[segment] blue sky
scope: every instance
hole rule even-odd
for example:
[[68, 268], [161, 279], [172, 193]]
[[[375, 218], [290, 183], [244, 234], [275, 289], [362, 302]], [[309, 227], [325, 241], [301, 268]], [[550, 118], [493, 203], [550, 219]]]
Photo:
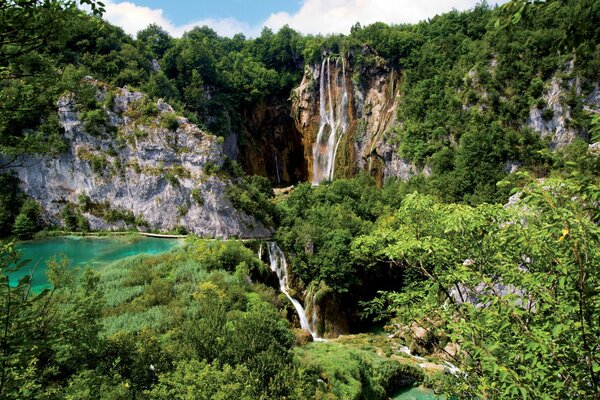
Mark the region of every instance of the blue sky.
[[[104, 18], [133, 35], [138, 31], [153, 23], [160, 25], [174, 36], [178, 37], [195, 26], [208, 25], [223, 36], [232, 36], [237, 33], [243, 33], [249, 37], [256, 37], [265, 25], [275, 31], [286, 24], [303, 33], [315, 34], [348, 33], [355, 22], [360, 22], [363, 26], [379, 21], [391, 24], [414, 23], [454, 9], [465, 10], [473, 8], [478, 0], [211, 0], [173, 0], [168, 2], [155, 0], [104, 0], [106, 7]], [[507, 0], [489, 0], [490, 4], [507, 2]]]
[[167, 2], [156, 0], [133, 0], [135, 4], [156, 9], [162, 8], [166, 17], [177, 25], [184, 25], [199, 19], [209, 18], [215, 20], [228, 18], [234, 18], [240, 21], [244, 21], [251, 25], [257, 25], [264, 21], [274, 12], [278, 12], [282, 11], [292, 13], [300, 9], [302, 2], [301, 0], [203, 0], [196, 1], [188, 0], [175, 0]]

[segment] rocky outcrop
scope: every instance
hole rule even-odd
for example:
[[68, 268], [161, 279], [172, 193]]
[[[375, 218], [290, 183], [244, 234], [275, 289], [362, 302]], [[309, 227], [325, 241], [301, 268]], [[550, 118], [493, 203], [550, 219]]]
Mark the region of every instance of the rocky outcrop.
[[[41, 203], [50, 221], [61, 224], [60, 212], [69, 203], [81, 203], [82, 199], [95, 206], [85, 212], [92, 229], [111, 229], [123, 227], [126, 223], [113, 218], [126, 212], [132, 213], [138, 224], [150, 229], [165, 231], [181, 226], [198, 235], [212, 237], [270, 237], [270, 231], [252, 217], [236, 210], [226, 196], [228, 181], [217, 173], [224, 163], [223, 147], [217, 137], [204, 132], [185, 118], [176, 115], [171, 107], [160, 100], [153, 104], [142, 93], [108, 87], [92, 81], [98, 87], [97, 100], [104, 103], [102, 110], [106, 118], [103, 126], [93, 125], [93, 134], [84, 114], [77, 109], [74, 95], [63, 96], [58, 103], [58, 111], [68, 150], [56, 157], [41, 158], [32, 156], [22, 161], [23, 166], [15, 169], [22, 184], [23, 191]], [[109, 222], [103, 217], [107, 210], [116, 210]]]
[[577, 78], [566, 81], [556, 75], [551, 81], [547, 83], [542, 98], [542, 105], [538, 104], [531, 108], [526, 124], [526, 126], [539, 133], [541, 137], [550, 139], [550, 147], [554, 149], [562, 147], [571, 143], [577, 138], [587, 139], [588, 131], [583, 130], [574, 123], [573, 109], [569, 104], [568, 97], [572, 94], [582, 98], [583, 110], [588, 113], [595, 114], [600, 114], [600, 89], [597, 84], [588, 96], [582, 96], [581, 86]]
[[[292, 113], [297, 129], [301, 134], [304, 152], [309, 177], [314, 177], [314, 147], [322, 122], [322, 112], [320, 108], [321, 81], [330, 84], [324, 94], [327, 99], [326, 113], [330, 112], [329, 105], [336, 97], [336, 93], [348, 92], [348, 98], [343, 110], [339, 100], [333, 104], [333, 114], [346, 113], [347, 120], [342, 120], [347, 127], [339, 132], [339, 144], [336, 148], [334, 166], [334, 177], [350, 177], [362, 170], [367, 170], [380, 181], [389, 176], [405, 179], [420, 171], [394, 152], [394, 147], [389, 142], [391, 137], [390, 130], [396, 118], [399, 78], [398, 72], [392, 69], [385, 60], [373, 55], [375, 62], [365, 67], [353, 65], [354, 59], [352, 54], [341, 56], [332, 56], [324, 55], [325, 60], [329, 59], [330, 63], [325, 69], [322, 64], [306, 65], [302, 83], [292, 92]], [[364, 47], [363, 53], [368, 54], [370, 50]], [[323, 80], [321, 74], [327, 74]]]

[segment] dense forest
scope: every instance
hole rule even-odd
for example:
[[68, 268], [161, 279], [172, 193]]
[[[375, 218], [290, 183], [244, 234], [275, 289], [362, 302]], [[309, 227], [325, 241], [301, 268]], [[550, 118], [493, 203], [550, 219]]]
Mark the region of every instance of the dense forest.
[[[257, 38], [222, 37], [208, 27], [196, 27], [176, 39], [154, 24], [131, 36], [102, 19], [103, 3], [93, 1], [15, 0], [0, 4], [0, 237], [0, 398], [13, 399], [307, 399], [388, 399], [402, 388], [420, 383], [449, 398], [600, 399], [600, 155], [600, 2], [595, 0], [512, 1], [499, 8], [483, 3], [466, 12], [453, 11], [413, 25], [355, 24], [349, 35], [304, 35], [286, 26], [275, 32], [265, 27]], [[226, 182], [225, 196], [232, 206], [263, 224], [287, 256], [291, 297], [301, 300], [322, 343], [301, 329], [291, 301], [282, 293], [262, 251], [265, 240], [211, 240], [190, 235], [184, 246], [163, 255], [131, 257], [99, 269], [73, 270], [64, 256], [47, 261], [50, 289], [32, 293], [30, 277], [9, 283], [8, 274], [26, 266], [13, 242], [43, 236], [55, 230], [90, 231], [90, 215], [121, 222], [126, 230], [147, 228], [149, 223], [131, 210], [113, 208], [80, 193], [75, 202], [64, 201], [57, 220], [50, 219], [40, 200], [28, 195], [15, 171], [29, 156], [58, 159], [72, 146], [56, 108], [60, 98], [71, 98], [82, 127], [92, 137], [115, 143], [103, 156], [85, 154], [93, 172], [106, 181], [126, 174], [115, 153], [148, 134], [137, 129], [128, 137], [109, 118], [119, 101], [119, 87], [141, 95], [125, 113], [128, 118], [153, 123], [173, 137], [184, 122], [197, 126], [223, 148], [223, 161], [204, 163], [200, 185], [215, 177]], [[292, 126], [294, 92], [313, 67], [332, 55], [349, 62], [353, 87], [364, 88], [374, 71], [384, 67], [398, 77], [394, 119], [382, 138], [416, 173], [406, 179], [376, 175], [372, 169], [339, 168], [334, 180], [311, 186], [306, 166], [288, 166], [290, 188], [274, 192], [280, 172], [256, 176], [247, 154], [269, 138], [254, 122], [257, 111], [276, 106]], [[559, 121], [573, 137], [561, 138], [535, 130], [534, 115], [544, 127]], [[207, 201], [196, 187], [176, 212], [182, 215]], [[166, 185], [180, 188], [189, 171], [164, 168]], [[361, 141], [359, 120], [350, 146]], [[89, 14], [76, 6], [92, 6]]]

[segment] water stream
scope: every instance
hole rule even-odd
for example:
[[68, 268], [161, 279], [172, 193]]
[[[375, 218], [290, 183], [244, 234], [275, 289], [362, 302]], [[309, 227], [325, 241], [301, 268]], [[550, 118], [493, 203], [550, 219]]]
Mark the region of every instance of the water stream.
[[[267, 242], [269, 255], [270, 268], [277, 275], [281, 292], [285, 294], [292, 303], [300, 320], [301, 328], [310, 332], [314, 340], [317, 341], [322, 340], [310, 324], [304, 308], [299, 301], [293, 298], [289, 293], [289, 278], [286, 258], [284, 253], [279, 247], [276, 242]], [[259, 258], [262, 254], [262, 243], [259, 252]]]
[[321, 181], [332, 180], [335, 172], [335, 160], [340, 141], [348, 127], [348, 95], [346, 79], [346, 67], [344, 58], [337, 58], [332, 69], [331, 57], [324, 59], [321, 66], [319, 96], [320, 125], [316, 140], [313, 146], [313, 185], [318, 185]]

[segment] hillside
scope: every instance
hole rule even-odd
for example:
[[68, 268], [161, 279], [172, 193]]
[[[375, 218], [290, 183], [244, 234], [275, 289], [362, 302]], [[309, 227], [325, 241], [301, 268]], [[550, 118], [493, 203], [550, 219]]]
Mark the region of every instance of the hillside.
[[[600, 55], [600, 0], [511, 1], [498, 8], [483, 3], [466, 12], [452, 11], [415, 24], [353, 26], [349, 35], [305, 35], [285, 26], [275, 33], [266, 27], [256, 38], [222, 37], [208, 27], [195, 27], [176, 39], [154, 24], [131, 36], [101, 18], [102, 5], [89, 15], [70, 3], [41, 0], [0, 8], [0, 190], [0, 290], [0, 317], [6, 327], [0, 335], [0, 398], [111, 398], [190, 399], [195, 398], [386, 399], [419, 382], [450, 398], [591, 398], [600, 397]], [[191, 234], [185, 246], [161, 256], [135, 257], [74, 274], [65, 258], [50, 260], [48, 278], [53, 287], [38, 294], [30, 291], [30, 276], [11, 284], [8, 277], [20, 264], [12, 242], [61, 232], [117, 230]], [[3, 39], [14, 31], [16, 45]]]

